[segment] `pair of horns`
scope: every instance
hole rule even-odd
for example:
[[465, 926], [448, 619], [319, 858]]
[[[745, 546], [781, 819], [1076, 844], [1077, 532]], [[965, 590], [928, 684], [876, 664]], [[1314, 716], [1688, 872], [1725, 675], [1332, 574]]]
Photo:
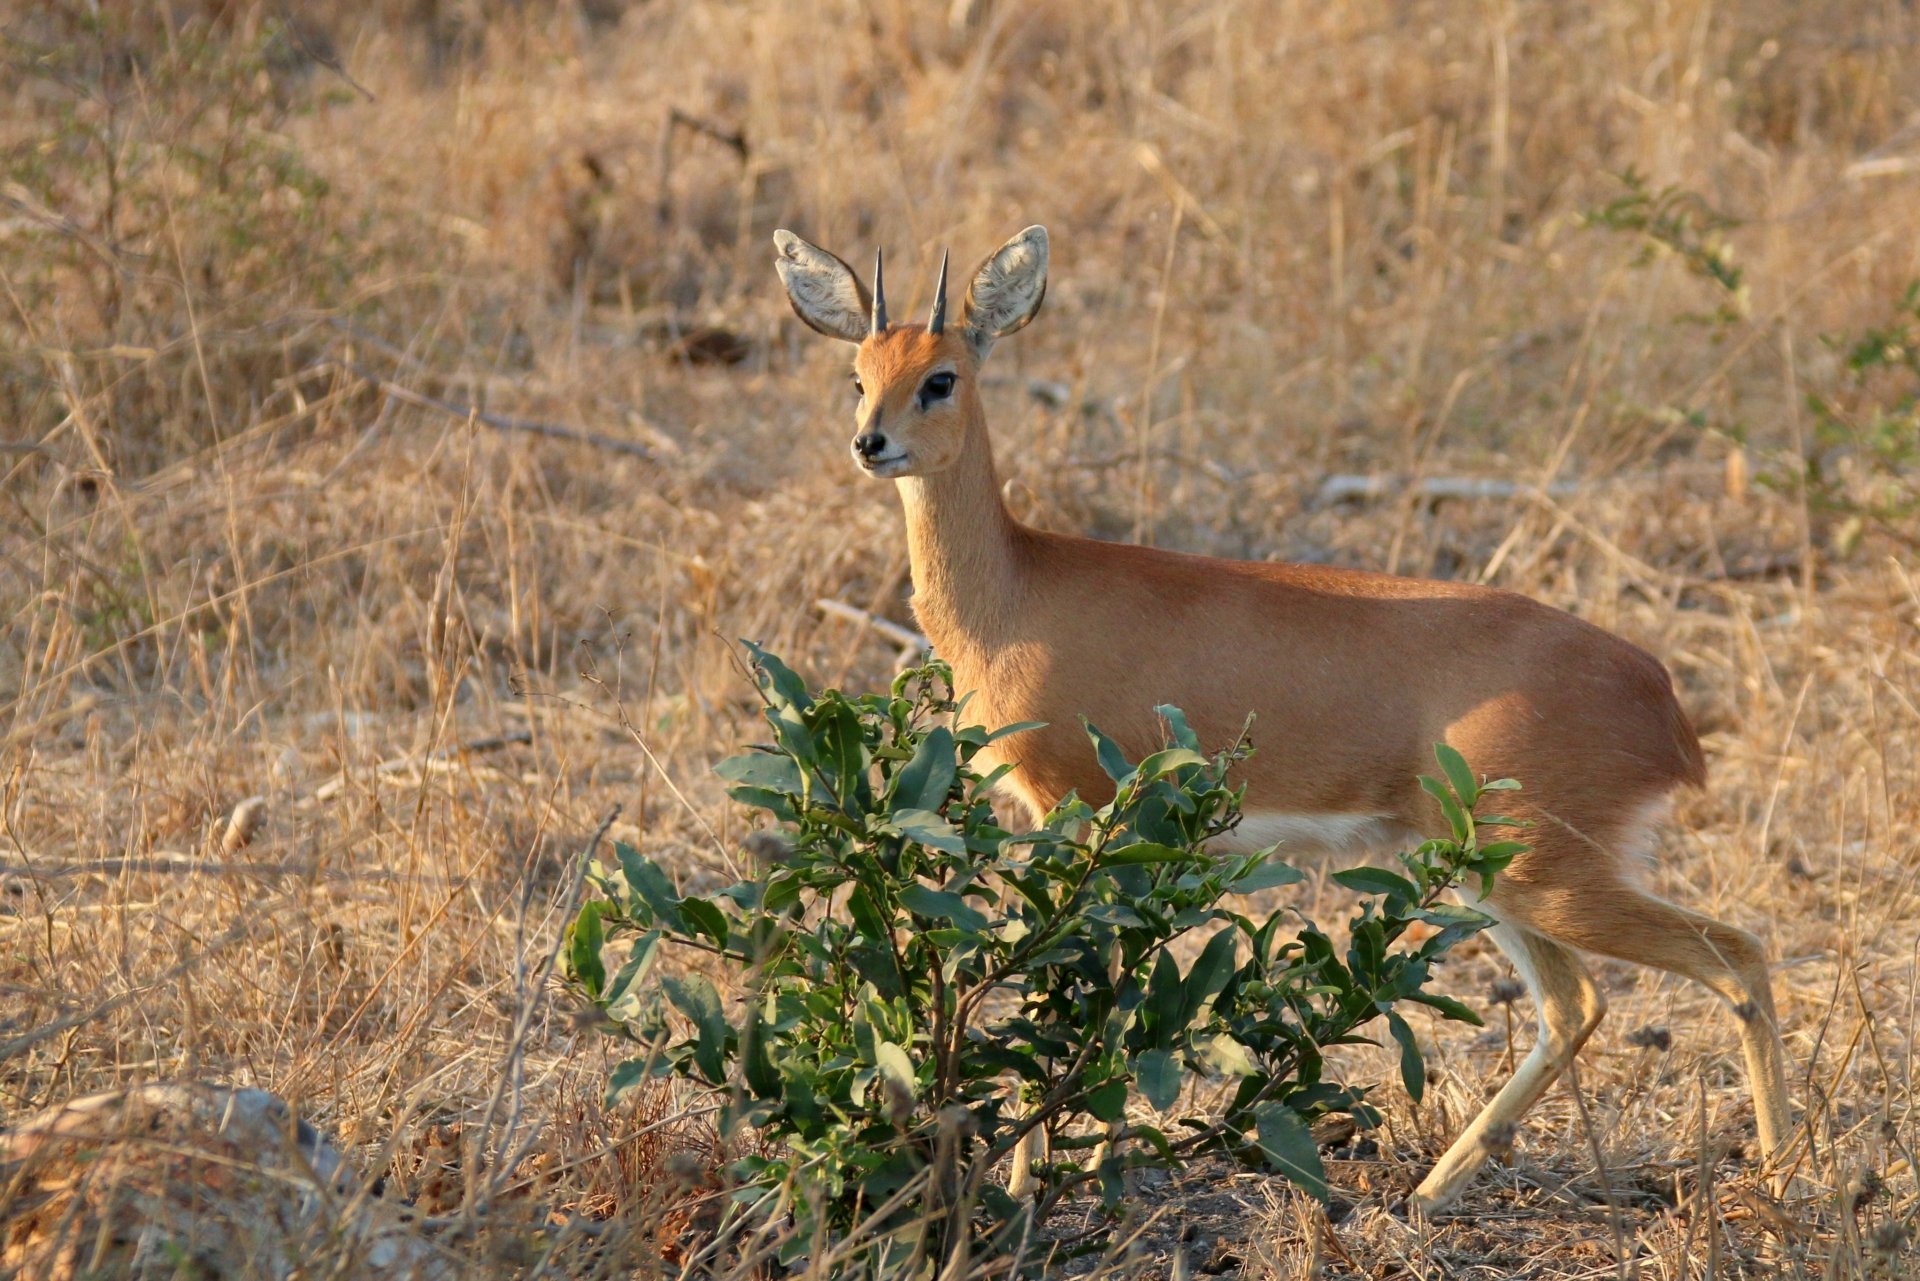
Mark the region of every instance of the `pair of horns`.
[[[888, 327], [883, 281], [883, 251], [876, 250], [870, 329], [871, 334], [877, 336]], [[937, 336], [942, 333], [945, 321], [948, 271], [948, 254], [943, 249], [943, 257], [927, 329], [928, 334]]]

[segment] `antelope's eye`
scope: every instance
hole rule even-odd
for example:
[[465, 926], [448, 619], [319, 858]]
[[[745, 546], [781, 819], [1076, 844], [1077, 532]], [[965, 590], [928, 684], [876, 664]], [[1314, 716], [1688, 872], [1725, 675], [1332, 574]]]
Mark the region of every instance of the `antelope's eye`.
[[857, 396], [864, 398], [865, 393], [864, 387], [857, 373], [851, 376], [854, 390]]
[[944, 372], [931, 376], [922, 386], [922, 402], [928, 402], [944, 399], [951, 395], [955, 385], [955, 374]]

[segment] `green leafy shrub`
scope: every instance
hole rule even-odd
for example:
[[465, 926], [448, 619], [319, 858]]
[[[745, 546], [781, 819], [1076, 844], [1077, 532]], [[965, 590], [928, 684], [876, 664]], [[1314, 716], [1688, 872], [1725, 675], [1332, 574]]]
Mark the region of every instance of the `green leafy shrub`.
[[1759, 474], [1759, 480], [1783, 491], [1800, 495], [1822, 520], [1829, 547], [1842, 556], [1850, 554], [1870, 528], [1891, 537], [1911, 549], [1920, 547], [1920, 345], [1920, 281], [1909, 285], [1885, 323], [1852, 337], [1825, 340], [1844, 353], [1842, 384], [1831, 394], [1808, 393], [1807, 404], [1814, 426], [1804, 454]]
[[[1334, 874], [1361, 897], [1345, 948], [1309, 923], [1288, 931], [1284, 913], [1257, 920], [1240, 909], [1242, 895], [1301, 879], [1269, 851], [1221, 856], [1204, 847], [1239, 821], [1241, 793], [1228, 780], [1248, 741], [1206, 756], [1178, 709], [1161, 707], [1170, 745], [1135, 764], [1094, 727], [1086, 732], [1116, 794], [1101, 807], [1069, 795], [1035, 832], [1010, 833], [997, 825], [987, 797], [1002, 772], [979, 773], [978, 753], [1007, 732], [963, 726], [946, 667], [936, 662], [902, 675], [886, 695], [812, 694], [779, 659], [752, 649], [773, 743], [719, 765], [736, 799], [772, 814], [788, 848], [760, 877], [706, 896], [680, 895], [665, 872], [625, 845], [592, 875], [599, 892], [574, 922], [568, 949], [571, 978], [613, 1031], [640, 1047], [612, 1076], [610, 1102], [652, 1074], [678, 1074], [724, 1093], [723, 1133], [754, 1126], [765, 1143], [735, 1164], [742, 1203], [799, 1215], [838, 1241], [859, 1229], [923, 1225], [915, 1249], [944, 1249], [974, 1218], [1007, 1237], [1079, 1185], [1097, 1181], [1110, 1202], [1121, 1195], [1123, 1171], [1213, 1150], [1273, 1171], [1324, 1197], [1325, 1177], [1308, 1123], [1330, 1112], [1375, 1121], [1363, 1090], [1327, 1079], [1324, 1053], [1380, 1019], [1400, 1048], [1403, 1081], [1417, 1100], [1425, 1082], [1419, 1047], [1395, 1004], [1416, 1001], [1452, 1019], [1479, 1022], [1465, 1005], [1425, 990], [1434, 962], [1488, 919], [1439, 899], [1465, 877], [1485, 888], [1522, 845], [1480, 840], [1495, 819], [1473, 817], [1483, 791], [1457, 753], [1439, 748], [1444, 781], [1424, 780], [1452, 830], [1402, 858], [1402, 872], [1367, 867]], [[1035, 1207], [1018, 1202], [986, 1175], [1036, 1129], [1049, 1139]], [[695, 972], [648, 980], [663, 944], [705, 954], [743, 995], [731, 1009], [711, 979]], [[1209, 1108], [1186, 1085], [1197, 1078], [1227, 1080], [1225, 1104]], [[604, 947], [617, 934], [633, 941], [611, 968]]]
[[1739, 320], [1745, 309], [1744, 276], [1724, 240], [1724, 233], [1741, 225], [1738, 220], [1716, 210], [1700, 194], [1675, 184], [1654, 191], [1645, 176], [1630, 166], [1617, 177], [1626, 190], [1623, 194], [1582, 214], [1582, 225], [1628, 234], [1639, 239], [1642, 248], [1635, 265], [1645, 266], [1664, 253], [1677, 257], [1690, 273], [1708, 281], [1728, 297], [1710, 320], [1723, 324]]

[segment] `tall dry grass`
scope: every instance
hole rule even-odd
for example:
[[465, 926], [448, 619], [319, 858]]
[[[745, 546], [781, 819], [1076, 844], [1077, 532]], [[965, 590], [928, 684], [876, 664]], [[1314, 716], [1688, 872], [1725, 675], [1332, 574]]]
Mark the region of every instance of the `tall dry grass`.
[[[1412, 1232], [1390, 1210], [1530, 1035], [1527, 1010], [1499, 1004], [1500, 958], [1471, 948], [1443, 984], [1488, 1012], [1488, 1034], [1432, 1025], [1436, 1088], [1336, 1163], [1335, 1221], [1260, 1180], [1154, 1194], [1166, 1221], [1191, 1220], [1252, 1275], [1914, 1276], [1920, 741], [1913, 523], [1853, 525], [1785, 483], [1821, 445], [1808, 395], [1860, 417], [1904, 389], [1852, 380], [1830, 338], [1884, 325], [1920, 267], [1920, 20], [1898, 2], [1284, 3], [663, 4], [204, 0], [138, 8], [55, 0], [7, 5], [0, 213], [0, 1123], [79, 1092], [184, 1075], [263, 1085], [290, 1097], [428, 1212], [511, 1225], [574, 1216], [548, 1257], [509, 1230], [454, 1239], [469, 1268], [508, 1275], [676, 1264], [719, 1146], [695, 1099], [658, 1093], [636, 1114], [597, 1107], [609, 1053], [541, 983], [585, 845], [604, 820], [697, 886], [732, 877], [743, 828], [707, 770], [752, 724], [728, 638], [759, 639], [823, 682], [873, 682], [891, 670], [891, 645], [811, 607], [825, 596], [904, 622], [905, 551], [891, 494], [847, 466], [843, 356], [790, 320], [770, 270], [769, 232], [787, 225], [856, 259], [885, 244], [906, 312], [924, 301], [941, 246], [967, 259], [1033, 220], [1051, 226], [1056, 255], [1046, 314], [996, 356], [990, 407], [1011, 502], [1028, 521], [1226, 555], [1297, 557], [1488, 581], [1533, 593], [1637, 639], [1669, 661], [1712, 755], [1713, 789], [1687, 802], [1651, 873], [1665, 890], [1771, 938], [1806, 1133], [1796, 1199], [1777, 1205], [1752, 1177], [1750, 1110], [1724, 1014], [1671, 978], [1603, 965], [1613, 1017], [1461, 1214]], [[1729, 291], [1641, 232], [1589, 225], [1631, 172], [1698, 197], [1688, 241], [1742, 273]], [[1416, 495], [1429, 476], [1511, 479], [1512, 497], [1433, 504]], [[1392, 476], [1380, 501], [1318, 502], [1335, 473]], [[225, 815], [251, 795], [267, 802], [252, 840], [225, 842]], [[1819, 457], [1851, 487], [1886, 483], [1833, 449]], [[1302, 906], [1337, 917], [1340, 900], [1317, 880]]]

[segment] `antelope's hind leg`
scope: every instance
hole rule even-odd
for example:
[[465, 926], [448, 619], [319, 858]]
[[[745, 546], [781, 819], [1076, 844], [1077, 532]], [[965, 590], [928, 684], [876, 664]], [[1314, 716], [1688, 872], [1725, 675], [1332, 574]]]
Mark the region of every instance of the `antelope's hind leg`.
[[1489, 1157], [1508, 1148], [1519, 1121], [1569, 1065], [1605, 1014], [1605, 997], [1573, 950], [1540, 934], [1505, 921], [1490, 928], [1489, 934], [1513, 963], [1529, 989], [1538, 1011], [1539, 1031], [1537, 1041], [1506, 1084], [1449, 1147], [1412, 1196], [1411, 1207], [1426, 1214], [1450, 1205]]
[[1785, 1072], [1786, 1059], [1763, 944], [1753, 934], [1624, 885], [1615, 892], [1614, 907], [1606, 920], [1578, 923], [1555, 933], [1582, 948], [1599, 954], [1668, 971], [1696, 981], [1720, 996], [1736, 1015], [1755, 1113], [1759, 1143], [1767, 1156], [1777, 1156], [1794, 1130]]

